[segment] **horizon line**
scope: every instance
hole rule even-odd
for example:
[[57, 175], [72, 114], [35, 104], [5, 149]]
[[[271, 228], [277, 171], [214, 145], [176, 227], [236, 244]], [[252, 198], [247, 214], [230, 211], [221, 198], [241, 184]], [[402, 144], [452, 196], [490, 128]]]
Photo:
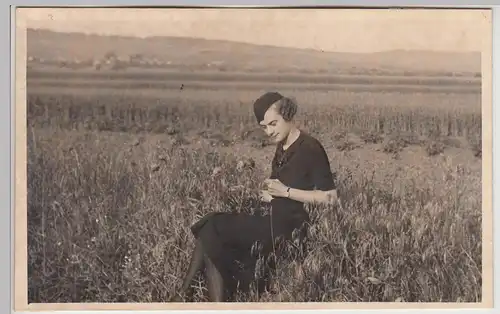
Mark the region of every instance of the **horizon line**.
[[312, 48], [304, 48], [284, 46], [280, 46], [265, 44], [252, 43], [227, 39], [210, 39], [202, 37], [190, 36], [162, 35], [144, 36], [129, 34], [125, 35], [105, 33], [74, 31], [55, 30], [43, 27], [26, 27], [26, 30], [43, 31], [59, 34], [72, 35], [82, 35], [104, 37], [114, 37], [132, 39], [140, 39], [144, 40], [151, 39], [171, 38], [184, 39], [192, 39], [215, 42], [224, 42], [263, 47], [268, 47], [286, 49], [307, 51], [322, 52], [341, 54], [348, 54], [367, 55], [380, 53], [399, 52], [420, 52], [440, 54], [481, 54], [481, 50], [468, 51], [446, 50], [436, 50], [414, 49], [397, 49], [381, 50], [369, 52], [339, 51], [325, 50], [320, 50]]

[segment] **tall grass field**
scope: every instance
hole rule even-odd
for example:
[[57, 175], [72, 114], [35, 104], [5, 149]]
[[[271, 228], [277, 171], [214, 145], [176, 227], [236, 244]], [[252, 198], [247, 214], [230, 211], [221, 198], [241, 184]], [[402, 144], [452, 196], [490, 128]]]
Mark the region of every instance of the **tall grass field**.
[[[148, 86], [126, 88], [87, 78], [88, 85], [53, 79], [51, 84], [44, 85], [34, 79], [28, 82], [27, 122], [28, 172], [28, 302], [165, 302], [179, 287], [187, 269], [194, 242], [189, 227], [204, 214], [215, 211], [257, 212], [261, 207], [258, 198], [259, 186], [269, 174], [274, 150], [256, 124], [251, 104], [266, 89], [262, 87], [222, 89], [202, 87], [179, 89]], [[237, 295], [237, 302], [480, 302], [482, 297], [481, 164], [481, 98], [479, 93], [469, 92], [386, 90], [374, 88], [362, 90], [296, 88], [288, 86], [282, 93], [296, 98], [299, 104], [298, 119], [301, 128], [321, 140], [328, 153], [332, 168], [337, 174], [341, 205], [307, 207], [312, 219], [308, 234], [309, 248], [302, 260], [280, 260], [269, 292]], [[201, 276], [195, 287], [194, 302], [207, 300], [205, 284]]]

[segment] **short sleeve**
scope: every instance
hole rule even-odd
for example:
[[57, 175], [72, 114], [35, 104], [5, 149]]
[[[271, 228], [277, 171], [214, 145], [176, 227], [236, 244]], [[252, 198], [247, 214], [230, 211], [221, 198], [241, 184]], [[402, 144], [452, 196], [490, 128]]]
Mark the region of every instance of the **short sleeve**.
[[332, 172], [327, 154], [325, 150], [321, 144], [317, 143], [318, 144], [312, 146], [310, 157], [309, 156], [310, 161], [312, 182], [316, 189], [324, 191], [332, 190], [336, 188], [335, 179], [335, 174]]

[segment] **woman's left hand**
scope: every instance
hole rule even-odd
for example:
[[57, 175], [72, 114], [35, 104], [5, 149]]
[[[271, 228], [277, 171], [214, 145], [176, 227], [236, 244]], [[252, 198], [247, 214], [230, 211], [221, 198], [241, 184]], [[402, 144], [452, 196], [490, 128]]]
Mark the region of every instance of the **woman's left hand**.
[[267, 192], [273, 196], [280, 197], [287, 197], [287, 191], [288, 187], [286, 186], [281, 182], [277, 179], [268, 179], [263, 182], [267, 185]]
[[267, 191], [263, 190], [264, 191], [260, 191], [260, 200], [264, 202], [269, 203], [273, 200], [273, 196], [268, 193]]

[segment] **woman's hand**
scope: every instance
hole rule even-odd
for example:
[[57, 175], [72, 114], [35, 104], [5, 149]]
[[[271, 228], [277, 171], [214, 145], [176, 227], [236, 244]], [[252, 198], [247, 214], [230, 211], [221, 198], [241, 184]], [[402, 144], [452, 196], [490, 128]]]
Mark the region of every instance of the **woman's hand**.
[[273, 200], [273, 196], [269, 194], [269, 192], [265, 190], [261, 190], [263, 191], [260, 191], [260, 200], [264, 202], [269, 203]]
[[277, 179], [268, 179], [263, 182], [267, 185], [267, 192], [271, 195], [277, 197], [287, 197], [288, 195], [288, 187], [286, 186], [281, 182]]

